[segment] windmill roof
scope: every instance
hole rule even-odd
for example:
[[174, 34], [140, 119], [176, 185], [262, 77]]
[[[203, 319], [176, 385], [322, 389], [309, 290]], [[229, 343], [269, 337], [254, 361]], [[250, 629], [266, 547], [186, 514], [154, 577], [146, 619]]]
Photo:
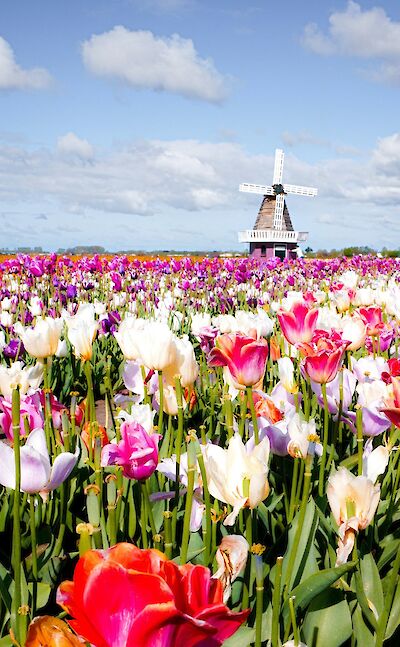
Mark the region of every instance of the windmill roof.
[[[264, 197], [258, 213], [256, 221], [253, 229], [258, 230], [273, 229], [273, 222], [275, 207], [275, 196], [266, 195]], [[284, 207], [282, 229], [284, 231], [294, 231], [289, 212], [285, 200]]]

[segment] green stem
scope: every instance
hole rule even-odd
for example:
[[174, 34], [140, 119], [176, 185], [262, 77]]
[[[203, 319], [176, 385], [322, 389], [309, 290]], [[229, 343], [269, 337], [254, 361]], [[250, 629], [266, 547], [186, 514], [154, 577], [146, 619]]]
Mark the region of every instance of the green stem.
[[173, 545], [172, 540], [172, 525], [171, 523], [172, 513], [168, 510], [163, 513], [164, 519], [164, 533], [165, 537], [164, 544], [164, 550], [166, 555], [168, 559], [172, 559], [172, 549]]
[[33, 619], [36, 613], [37, 593], [38, 563], [37, 565], [37, 545], [36, 530], [35, 507], [35, 496], [32, 494], [30, 497], [30, 521], [31, 543], [32, 565], [32, 591], [31, 614], [31, 619]]
[[272, 618], [271, 639], [271, 643], [272, 647], [279, 647], [280, 643], [279, 632], [280, 605], [281, 595], [281, 589], [282, 567], [283, 557], [278, 557], [276, 563], [276, 567], [274, 585], [273, 595], [272, 600]]
[[259, 439], [257, 419], [253, 398], [253, 391], [251, 386], [247, 386], [246, 389], [247, 398], [248, 404], [251, 414], [253, 426], [254, 439], [254, 443], [257, 444], [259, 443]]
[[294, 647], [298, 647], [300, 640], [299, 632], [296, 620], [295, 608], [294, 607], [295, 596], [291, 596], [289, 599], [289, 606], [292, 625], [293, 629], [294, 641]]
[[327, 457], [328, 438], [329, 420], [329, 412], [326, 389], [326, 385], [324, 382], [321, 386], [323, 398], [324, 406], [324, 417], [323, 440], [323, 450], [321, 458], [319, 474], [318, 493], [321, 498], [324, 495], [325, 487], [325, 468]]
[[159, 399], [159, 406], [158, 427], [158, 431], [162, 436], [163, 430], [163, 424], [164, 406], [164, 402], [163, 379], [162, 372], [160, 369], [158, 372], [158, 377]]
[[294, 457], [294, 462], [292, 479], [291, 490], [289, 510], [288, 517], [288, 523], [290, 523], [293, 519], [296, 507], [296, 497], [298, 477], [300, 459]]
[[263, 565], [262, 557], [259, 555], [254, 555], [255, 562], [256, 584], [256, 608], [255, 631], [255, 647], [261, 647], [262, 639], [262, 620], [263, 602], [264, 588]]
[[203, 528], [204, 557], [204, 565], [208, 567], [210, 560], [212, 532], [211, 507], [211, 502], [204, 460], [200, 445], [201, 444], [197, 444], [196, 456], [201, 475], [203, 487], [203, 494], [205, 506], [205, 528]]
[[22, 510], [20, 506], [21, 473], [20, 452], [20, 397], [19, 388], [12, 391], [12, 420], [14, 449], [15, 471], [15, 486], [13, 506], [13, 546], [12, 550], [13, 562], [14, 584], [14, 590], [11, 620], [11, 625], [13, 629], [17, 640], [21, 645], [25, 644], [26, 623], [25, 621], [26, 617], [20, 613], [21, 601], [21, 529], [20, 521]]
[[225, 424], [226, 424], [227, 435], [228, 441], [232, 437], [234, 432], [233, 427], [233, 410], [231, 397], [228, 393], [224, 395]]
[[187, 563], [188, 548], [190, 536], [190, 522], [192, 507], [194, 486], [196, 465], [196, 446], [194, 440], [189, 440], [187, 448], [187, 458], [188, 462], [187, 477], [188, 484], [187, 487], [186, 502], [183, 527], [181, 552], [180, 557], [180, 563], [183, 564]]
[[312, 471], [313, 455], [307, 455], [305, 467], [303, 487], [303, 495], [300, 510], [298, 514], [298, 522], [292, 548], [290, 554], [288, 566], [286, 571], [285, 586], [285, 592], [288, 593], [291, 584], [292, 574], [297, 553], [296, 548], [299, 544], [301, 536], [308, 500]]

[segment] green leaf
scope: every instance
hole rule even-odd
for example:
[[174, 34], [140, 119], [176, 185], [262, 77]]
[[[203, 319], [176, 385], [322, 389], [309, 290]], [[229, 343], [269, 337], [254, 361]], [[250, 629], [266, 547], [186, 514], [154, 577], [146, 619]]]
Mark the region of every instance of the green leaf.
[[286, 582], [288, 563], [289, 565], [291, 552], [295, 550], [295, 558], [291, 575], [288, 584], [289, 590], [298, 584], [304, 579], [311, 575], [318, 570], [315, 551], [314, 542], [316, 530], [318, 526], [318, 517], [314, 502], [311, 498], [308, 503], [304, 519], [300, 540], [297, 545], [294, 545], [294, 541], [298, 524], [299, 514], [294, 518], [288, 537], [288, 545], [284, 557], [282, 572], [282, 582]]
[[241, 626], [232, 636], [223, 643], [223, 647], [247, 647], [254, 642], [254, 629], [245, 626]]
[[360, 566], [361, 574], [365, 595], [369, 603], [371, 609], [371, 603], [373, 604], [372, 611], [376, 617], [380, 615], [383, 610], [384, 602], [382, 584], [378, 569], [374, 559], [371, 553], [370, 553], [363, 556], [360, 562]]
[[12, 595], [10, 591], [11, 585], [13, 582], [10, 572], [0, 563], [0, 595], [2, 599], [7, 610], [11, 613], [12, 603]]
[[[48, 602], [51, 592], [51, 588], [49, 584], [41, 582], [39, 582], [37, 586], [37, 590], [36, 607], [38, 609], [45, 607]], [[31, 593], [32, 590], [32, 585], [30, 582], [29, 587]]]
[[[305, 580], [291, 591], [290, 596], [295, 596], [295, 607], [304, 610], [308, 606], [315, 597], [323, 592], [327, 589], [346, 573], [355, 568], [356, 562], [349, 562], [341, 566], [322, 570], [312, 575]], [[289, 615], [289, 607], [288, 602], [286, 599], [283, 609], [284, 624], [288, 621]]]
[[357, 638], [357, 644], [363, 647], [375, 647], [375, 638], [374, 633], [372, 633], [369, 627], [369, 624], [366, 624], [363, 614], [358, 603], [352, 617], [353, 623], [353, 629], [354, 633]]
[[400, 624], [400, 579], [397, 584], [396, 590], [386, 629], [385, 638], [386, 639], [390, 638], [394, 633]]
[[4, 636], [4, 637], [0, 639], [0, 647], [13, 647], [13, 643], [10, 636], [8, 635], [9, 636]]
[[305, 641], [309, 647], [340, 647], [352, 635], [352, 622], [349, 608], [343, 593], [337, 590], [330, 589], [321, 593], [312, 600], [305, 617], [302, 629]]

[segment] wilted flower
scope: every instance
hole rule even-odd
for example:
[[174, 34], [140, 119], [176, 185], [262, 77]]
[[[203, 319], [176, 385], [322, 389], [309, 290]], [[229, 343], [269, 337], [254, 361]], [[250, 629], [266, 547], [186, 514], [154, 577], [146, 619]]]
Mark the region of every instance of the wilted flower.
[[238, 576], [245, 566], [247, 561], [249, 549], [248, 543], [244, 537], [240, 535], [226, 535], [222, 540], [217, 550], [215, 557], [218, 566], [218, 570], [214, 573], [213, 577], [221, 581], [224, 591], [224, 602], [227, 602], [231, 593], [231, 584]]
[[38, 616], [33, 620], [29, 626], [26, 640], [25, 647], [83, 647], [84, 642], [75, 635], [64, 621], [56, 617], [46, 616]]

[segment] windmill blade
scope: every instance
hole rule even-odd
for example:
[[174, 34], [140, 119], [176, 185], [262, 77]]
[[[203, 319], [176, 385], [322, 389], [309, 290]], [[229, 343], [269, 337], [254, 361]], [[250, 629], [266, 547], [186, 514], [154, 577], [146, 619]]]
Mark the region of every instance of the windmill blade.
[[282, 183], [283, 168], [284, 158], [284, 153], [282, 149], [276, 149], [275, 154], [274, 172], [273, 177], [273, 185]]
[[273, 229], [282, 230], [283, 221], [284, 203], [284, 194], [277, 194], [276, 199], [275, 208], [273, 222]]
[[239, 191], [252, 193], [264, 195], [274, 195], [274, 190], [272, 186], [261, 185], [253, 184], [243, 183], [239, 185]]
[[316, 188], [301, 186], [296, 185], [284, 184], [283, 186], [285, 193], [291, 194], [295, 194], [300, 195], [313, 197], [317, 195], [318, 191]]

